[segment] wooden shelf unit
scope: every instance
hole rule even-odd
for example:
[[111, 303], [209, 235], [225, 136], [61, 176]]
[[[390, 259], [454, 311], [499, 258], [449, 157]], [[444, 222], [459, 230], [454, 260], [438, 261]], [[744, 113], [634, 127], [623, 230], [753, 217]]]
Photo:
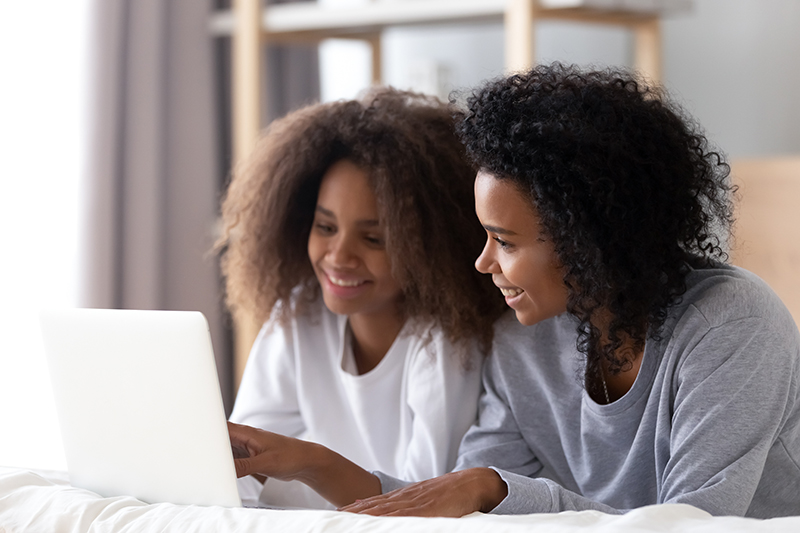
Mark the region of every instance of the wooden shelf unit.
[[[233, 102], [233, 153], [236, 162], [242, 160], [251, 150], [260, 130], [260, 104], [264, 90], [260, 83], [261, 51], [263, 42], [317, 42], [329, 38], [351, 38], [365, 40], [373, 47], [373, 81], [381, 82], [380, 37], [385, 28], [451, 23], [502, 22], [505, 33], [505, 67], [507, 72], [527, 69], [534, 64], [535, 23], [544, 20], [557, 20], [618, 26], [632, 30], [634, 37], [634, 65], [643, 75], [656, 82], [661, 79], [661, 42], [659, 13], [636, 10], [613, 10], [582, 7], [545, 7], [536, 0], [437, 0], [375, 1], [358, 7], [330, 7], [311, 2], [271, 5], [264, 9], [260, 0], [234, 0], [234, 10], [215, 13], [210, 22], [211, 34], [233, 36], [232, 86]], [[237, 388], [251, 347], [260, 326], [245, 317], [235, 317], [235, 365], [234, 374]]]

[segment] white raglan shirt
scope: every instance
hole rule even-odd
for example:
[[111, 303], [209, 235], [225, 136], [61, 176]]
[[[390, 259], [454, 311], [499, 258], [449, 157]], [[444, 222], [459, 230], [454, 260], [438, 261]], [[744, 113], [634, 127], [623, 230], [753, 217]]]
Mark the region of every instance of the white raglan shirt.
[[[421, 335], [407, 323], [381, 362], [367, 374], [357, 375], [347, 317], [331, 313], [320, 300], [317, 308], [306, 316], [295, 317], [287, 327], [268, 322], [261, 330], [252, 349], [238, 393], [231, 421], [322, 444], [369, 471], [378, 470], [403, 479], [418, 481], [446, 473], [454, 467], [461, 437], [476, 419], [480, 384], [481, 359], [474, 345], [456, 347], [447, 341], [437, 328], [429, 328]], [[331, 508], [330, 504], [299, 482], [287, 483], [269, 479], [261, 492], [260, 499], [269, 504], [292, 507]], [[465, 370], [461, 355], [465, 350], [469, 364]]]

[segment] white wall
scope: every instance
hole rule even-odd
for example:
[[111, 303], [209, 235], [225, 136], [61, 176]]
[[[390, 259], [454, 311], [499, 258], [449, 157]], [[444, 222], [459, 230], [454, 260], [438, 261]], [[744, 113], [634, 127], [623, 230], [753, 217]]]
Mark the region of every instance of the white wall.
[[[438, 64], [449, 76], [439, 96], [446, 96], [450, 90], [461, 89], [479, 84], [483, 80], [502, 75], [504, 62], [504, 43], [503, 30], [501, 24], [470, 24], [429, 27], [392, 29], [386, 32], [383, 41], [384, 80], [389, 84], [405, 88], [426, 89], [416, 83], [413, 74], [415, 70], [427, 64]], [[580, 25], [548, 21], [537, 24], [536, 51], [538, 61], [558, 60], [586, 65], [591, 64], [626, 64], [629, 58], [631, 37], [626, 31], [612, 27], [592, 25]]]
[[[800, 51], [800, 3], [796, 0], [694, 0], [694, 10], [669, 16], [663, 19], [663, 81], [672, 94], [704, 125], [711, 139], [732, 157], [775, 155], [800, 152]], [[438, 94], [445, 96], [452, 89], [468, 87], [503, 73], [503, 33], [500, 24], [472, 24], [396, 29], [385, 32], [383, 43], [383, 78], [388, 84], [432, 92], [431, 78], [439, 77]], [[585, 65], [631, 65], [632, 37], [624, 30], [601, 26], [570, 23], [544, 22], [537, 25], [537, 61], [557, 60]], [[323, 57], [323, 87], [330, 76], [360, 69], [362, 79], [368, 79], [368, 64], [357, 65], [351, 60], [341, 68], [332, 67], [329, 55]], [[340, 92], [335, 97], [353, 97], [357, 88], [352, 93]], [[324, 0], [329, 3], [360, 1], [356, 0]]]
[[712, 138], [731, 156], [740, 157], [800, 154], [800, 2], [793, 0], [695, 0], [695, 11], [693, 15], [664, 22], [664, 75], [667, 86], [684, 98], [687, 107], [703, 124]]

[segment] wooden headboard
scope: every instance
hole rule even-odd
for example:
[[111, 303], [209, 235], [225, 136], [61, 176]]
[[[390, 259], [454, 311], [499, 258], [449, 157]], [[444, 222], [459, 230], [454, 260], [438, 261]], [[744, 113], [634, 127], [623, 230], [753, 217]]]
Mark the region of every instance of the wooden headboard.
[[755, 273], [767, 282], [780, 297], [792, 313], [796, 323], [800, 326], [800, 156], [779, 158], [734, 160], [731, 165], [734, 182], [739, 185], [739, 202], [737, 208], [737, 219], [731, 253], [732, 262]]

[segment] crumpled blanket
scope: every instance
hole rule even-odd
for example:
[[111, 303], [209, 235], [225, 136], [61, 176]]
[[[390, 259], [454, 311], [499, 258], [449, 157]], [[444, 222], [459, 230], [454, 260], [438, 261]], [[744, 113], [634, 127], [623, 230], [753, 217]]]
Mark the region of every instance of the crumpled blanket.
[[477, 513], [457, 519], [447, 518], [380, 518], [333, 511], [291, 510], [209, 507], [166, 504], [147, 504], [131, 497], [105, 498], [86, 490], [71, 487], [63, 473], [43, 472], [0, 467], [0, 533], [109, 533], [160, 532], [164, 533], [274, 531], [300, 533], [410, 533], [435, 531], [445, 533], [514, 533], [518, 532], [577, 533], [631, 533], [635, 532], [714, 533], [800, 533], [800, 516], [762, 520], [733, 517], [714, 517], [703, 511], [687, 505], [659, 505], [644, 507], [619, 516], [590, 511], [510, 516], [500, 516]]

